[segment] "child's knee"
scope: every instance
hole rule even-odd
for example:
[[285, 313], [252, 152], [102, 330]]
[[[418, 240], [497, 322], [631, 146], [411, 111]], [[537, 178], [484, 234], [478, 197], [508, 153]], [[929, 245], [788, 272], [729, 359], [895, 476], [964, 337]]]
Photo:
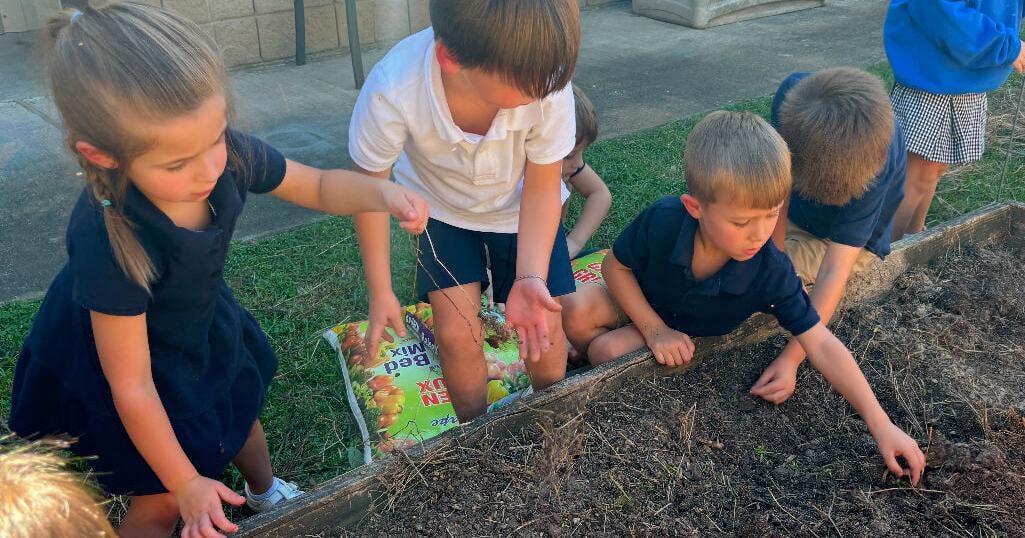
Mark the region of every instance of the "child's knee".
[[587, 348], [587, 357], [592, 365], [600, 365], [611, 361], [622, 355], [619, 351], [619, 346], [617, 346], [614, 340], [606, 339], [599, 337], [592, 341], [591, 345]]
[[594, 339], [587, 351], [588, 358], [592, 364], [597, 365], [612, 361], [616, 359], [643, 347], [643, 339], [639, 342], [632, 338], [626, 338], [624, 333], [620, 331], [613, 331], [602, 335]]
[[563, 328], [567, 335], [571, 335], [578, 332], [589, 323], [589, 318], [586, 313], [586, 309], [582, 303], [580, 291], [562, 297], [561, 303], [563, 308], [562, 310], [561, 321]]
[[595, 290], [590, 287], [584, 287], [577, 291], [561, 298], [563, 307], [561, 319], [562, 327], [567, 337], [571, 340], [577, 340], [588, 337], [598, 325], [594, 315], [597, 309]]

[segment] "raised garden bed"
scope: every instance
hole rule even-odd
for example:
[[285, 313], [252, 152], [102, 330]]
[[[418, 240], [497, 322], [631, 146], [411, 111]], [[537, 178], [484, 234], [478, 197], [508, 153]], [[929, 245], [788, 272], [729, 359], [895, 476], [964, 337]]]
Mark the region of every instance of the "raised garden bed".
[[896, 246], [894, 253], [869, 276], [852, 283], [851, 304], [837, 322], [837, 332], [852, 348], [891, 417], [929, 447], [931, 469], [919, 491], [885, 475], [871, 438], [850, 408], [811, 369], [802, 369], [796, 396], [778, 409], [751, 399], [745, 391], [784, 343], [774, 323], [761, 316], [726, 338], [700, 340], [690, 371], [662, 369], [644, 352], [570, 378], [559, 385], [398, 456], [356, 469], [271, 513], [245, 520], [241, 536], [429, 534], [452, 535], [565, 534], [774, 534], [1021, 535], [1025, 529], [1015, 526], [1024, 505], [1025, 424], [1022, 420], [1025, 305], [1020, 297], [1024, 205], [1013, 204], [986, 208]]

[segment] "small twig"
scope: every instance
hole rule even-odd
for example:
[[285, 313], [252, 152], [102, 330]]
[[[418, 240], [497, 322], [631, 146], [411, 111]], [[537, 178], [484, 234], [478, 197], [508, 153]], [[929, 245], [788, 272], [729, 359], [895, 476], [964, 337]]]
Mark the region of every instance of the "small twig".
[[872, 495], [880, 493], [888, 492], [901, 491], [907, 491], [919, 493], [947, 494], [947, 491], [937, 490], [933, 490], [921, 488], [905, 487], [895, 487], [891, 488], [886, 488], [867, 492], [868, 495]]
[[536, 522], [541, 518], [539, 517], [531, 520], [521, 525], [515, 529], [509, 535], [513, 535], [524, 528]]
[[[778, 500], [774, 494], [771, 488], [767, 488], [770, 495], [778, 507], [785, 513], [790, 517], [800, 524], [804, 526], [804, 522], [802, 521], [784, 507], [782, 505]], [[809, 532], [816, 536], [819, 535], [809, 528]]]
[[[419, 236], [417, 236], [415, 242], [415, 251], [416, 264], [423, 269], [425, 273], [446, 299], [463, 319], [466, 323], [472, 337], [476, 345], [481, 345], [482, 343], [474, 324], [468, 316], [464, 314], [455, 301], [438, 282], [420, 259], [421, 250], [419, 243]], [[426, 229], [423, 235], [427, 236], [434, 260], [446, 271], [457, 287], [464, 295], [471, 309], [477, 306], [463, 287], [443, 262], [438, 257], [429, 233]], [[416, 271], [414, 271], [414, 276], [413, 285], [415, 291], [416, 283]], [[483, 326], [481, 326], [481, 332], [483, 332]]]
[[828, 521], [832, 526], [837, 533], [837, 535], [841, 537], [843, 536], [841, 532], [831, 516], [831, 508], [829, 513], [812, 504], [811, 506], [817, 511], [824, 516], [825, 516]]
[[727, 533], [706, 513], [704, 513], [705, 516], [714, 527], [720, 532], [724, 534]]

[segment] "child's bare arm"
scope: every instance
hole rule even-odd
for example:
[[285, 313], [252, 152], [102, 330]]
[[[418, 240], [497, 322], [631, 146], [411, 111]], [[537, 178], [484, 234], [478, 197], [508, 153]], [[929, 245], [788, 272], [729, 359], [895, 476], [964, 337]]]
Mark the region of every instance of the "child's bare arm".
[[533, 361], [539, 360], [542, 352], [550, 348], [549, 330], [546, 312], [560, 312], [561, 305], [552, 298], [546, 284], [550, 261], [561, 214], [560, 183], [561, 160], [543, 165], [534, 163], [528, 160], [524, 176], [517, 242], [516, 279], [510, 291], [506, 304], [506, 315], [509, 322], [517, 331], [520, 337], [520, 356]]
[[603, 181], [593, 170], [590, 166], [585, 164], [582, 170], [569, 180], [571, 184], [585, 199], [581, 212], [573, 228], [567, 236], [571, 258], [576, 256], [592, 237], [607, 216], [612, 204], [611, 192]]
[[630, 268], [622, 264], [610, 250], [603, 261], [602, 273], [611, 294], [643, 337], [658, 362], [667, 366], [679, 366], [691, 360], [695, 347], [688, 336], [667, 326], [663, 320], [647, 301], [634, 274]]
[[221, 500], [240, 506], [244, 499], [219, 482], [201, 477], [180, 446], [152, 378], [145, 313], [135, 316], [114, 316], [90, 311], [92, 328], [102, 371], [109, 384], [117, 413], [134, 445], [166, 488], [176, 496], [187, 527], [199, 521], [210, 521], [225, 532], [234, 532], [239, 528], [224, 517]]
[[[401, 314], [401, 307], [392, 287], [392, 275], [390, 265], [390, 234], [389, 219], [387, 213], [361, 213], [353, 216], [369, 291], [369, 300], [368, 327], [366, 341], [369, 357], [376, 356], [380, 340], [385, 333], [385, 327], [391, 327], [401, 336], [405, 336], [405, 326]], [[354, 165], [353, 170], [386, 182], [390, 176], [391, 168], [377, 172], [371, 172]]]
[[[828, 248], [818, 272], [815, 285], [809, 294], [812, 303], [824, 326], [828, 323], [844, 295], [849, 278], [862, 249], [833, 242]], [[780, 404], [792, 395], [796, 385], [797, 370], [806, 357], [806, 353], [796, 338], [792, 338], [776, 360], [766, 370], [751, 389], [751, 393], [773, 403]]]
[[172, 491], [199, 474], [186, 456], [178, 443], [152, 379], [145, 314], [127, 317], [107, 315], [92, 311], [91, 317], [94, 336], [102, 370], [110, 386], [115, 406], [134, 444], [166, 487]]
[[428, 218], [428, 205], [420, 196], [407, 189], [389, 181], [382, 181], [380, 175], [376, 177], [347, 170], [322, 170], [286, 159], [286, 174], [280, 185], [270, 193], [274, 196], [299, 206], [335, 215], [349, 215], [371, 212], [386, 212], [397, 218], [403, 228], [412, 233], [422, 233]]
[[925, 457], [915, 441], [894, 425], [880, 405], [867, 381], [850, 352], [824, 325], [820, 323], [796, 337], [807, 353], [813, 365], [834, 388], [852, 405], [862, 418], [878, 444], [880, 452], [890, 471], [897, 476], [904, 476], [904, 472], [895, 458], [901, 455], [910, 467], [912, 485], [917, 485], [925, 465]]

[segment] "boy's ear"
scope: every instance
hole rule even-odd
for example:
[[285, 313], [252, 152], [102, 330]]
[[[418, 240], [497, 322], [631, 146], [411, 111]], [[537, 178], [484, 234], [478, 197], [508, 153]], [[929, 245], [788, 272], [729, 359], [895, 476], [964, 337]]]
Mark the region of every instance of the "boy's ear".
[[85, 141], [77, 141], [74, 146], [77, 152], [89, 162], [98, 167], [109, 170], [118, 168], [118, 163], [116, 159], [108, 153]]
[[457, 61], [449, 49], [443, 45], [440, 41], [435, 41], [435, 51], [436, 57], [442, 72], [448, 75], [454, 74], [460, 70], [461, 66]]
[[693, 196], [689, 194], [683, 194], [680, 198], [687, 212], [695, 219], [700, 219], [702, 214], [702, 209], [701, 202]]

